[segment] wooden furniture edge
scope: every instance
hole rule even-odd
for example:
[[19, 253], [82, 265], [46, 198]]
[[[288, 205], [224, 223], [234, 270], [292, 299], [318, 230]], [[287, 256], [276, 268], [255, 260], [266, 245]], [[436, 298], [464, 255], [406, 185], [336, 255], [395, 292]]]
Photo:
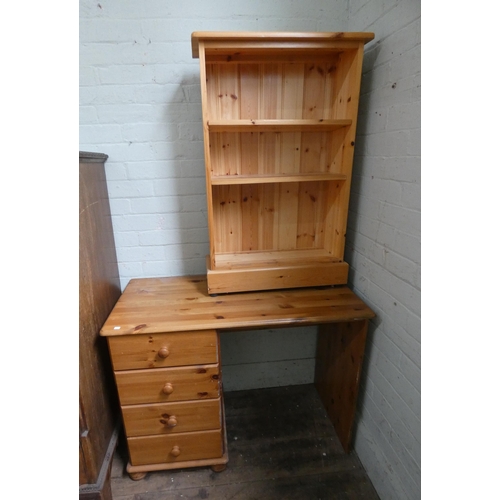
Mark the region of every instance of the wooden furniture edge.
[[370, 32], [253, 32], [211, 31], [196, 31], [191, 34], [192, 48], [192, 54], [193, 58], [199, 58], [199, 44], [200, 40], [251, 41], [263, 40], [292, 41], [323, 40], [327, 41], [336, 40], [359, 41], [366, 43], [374, 39], [374, 33]]
[[346, 181], [347, 177], [345, 174], [329, 173], [309, 174], [305, 173], [303, 174], [282, 174], [234, 175], [215, 176], [211, 176], [212, 182], [212, 186], [243, 185], [256, 184], [270, 184], [308, 182], [316, 182], [320, 181], [329, 182]]
[[212, 459], [204, 459], [187, 461], [172, 463], [167, 463], [151, 464], [134, 466], [128, 463], [126, 469], [129, 474], [145, 472], [145, 473], [149, 472], [165, 470], [170, 470], [186, 468], [228, 464], [228, 455], [227, 448], [221, 457]]
[[318, 330], [314, 384], [326, 410], [332, 422], [345, 452], [350, 453], [352, 446], [352, 436], [355, 418], [361, 374], [365, 351], [369, 320], [365, 319], [361, 321], [354, 321], [321, 325]]
[[[207, 279], [205, 275], [188, 276], [164, 278], [142, 278], [130, 280], [112, 313], [101, 328], [100, 335], [106, 337], [152, 333], [185, 332], [212, 329], [220, 331], [231, 330], [258, 329], [313, 325], [375, 318], [375, 313], [347, 285], [261, 291], [226, 294], [219, 297], [211, 297], [207, 291]], [[350, 307], [344, 312], [338, 312], [327, 306], [307, 312], [302, 309], [282, 307], [290, 300], [295, 301], [310, 292], [313, 300], [315, 296], [323, 296], [327, 292], [333, 300], [336, 295], [348, 295]], [[135, 318], [136, 314], [128, 315], [123, 313], [137, 297], [142, 301], [149, 296], [153, 298], [160, 287], [162, 299], [156, 303], [156, 313], [149, 317]], [[276, 308], [263, 314], [249, 312], [243, 317], [225, 317], [224, 312], [233, 309], [238, 304], [266, 303], [266, 297], [276, 303]], [[185, 304], [192, 311], [198, 303], [200, 308], [206, 310], [207, 303], [212, 303], [211, 307], [216, 307], [220, 314], [204, 314], [202, 318], [196, 313], [191, 317], [183, 311]], [[174, 303], [164, 309], [164, 304], [168, 304], [169, 288], [172, 289]], [[179, 300], [179, 289], [184, 298]], [[166, 313], [168, 320], [162, 318]]]
[[335, 262], [331, 263], [309, 264], [300, 265], [278, 266], [271, 268], [223, 269], [207, 269], [208, 294], [251, 291], [258, 290], [274, 290], [286, 288], [290, 280], [296, 284], [299, 279], [303, 284], [303, 288], [334, 285], [342, 285], [347, 282], [349, 266], [346, 262]]
[[79, 154], [79, 159], [86, 163], [92, 162], [96, 162], [101, 163], [106, 160], [108, 159], [108, 155], [101, 153], [92, 152], [80, 151]]
[[121, 428], [121, 421], [118, 419], [110, 439], [106, 453], [102, 463], [97, 482], [92, 484], [83, 484], [79, 486], [79, 498], [82, 500], [91, 500], [96, 499], [111, 500], [111, 492], [109, 483], [112, 465], [112, 461], [117, 444], [120, 430]]

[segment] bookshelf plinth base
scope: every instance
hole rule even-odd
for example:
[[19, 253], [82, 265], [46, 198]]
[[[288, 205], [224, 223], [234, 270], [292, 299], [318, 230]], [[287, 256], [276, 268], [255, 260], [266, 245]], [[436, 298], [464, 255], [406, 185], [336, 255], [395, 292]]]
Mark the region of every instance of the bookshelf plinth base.
[[270, 268], [250, 268], [224, 269], [211, 269], [207, 266], [208, 294], [216, 294], [263, 290], [338, 285], [347, 284], [349, 265], [345, 262], [335, 262], [327, 264], [323, 263], [317, 264], [306, 263], [299, 265], [277, 265]]

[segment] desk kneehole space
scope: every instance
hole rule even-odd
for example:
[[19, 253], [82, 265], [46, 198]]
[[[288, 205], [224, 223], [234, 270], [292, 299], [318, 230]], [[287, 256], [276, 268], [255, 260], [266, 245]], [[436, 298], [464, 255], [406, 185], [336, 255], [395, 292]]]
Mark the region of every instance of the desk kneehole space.
[[208, 295], [206, 276], [140, 279], [131, 280], [101, 330], [101, 335], [107, 337], [118, 391], [129, 453], [128, 473], [132, 479], [141, 479], [150, 471], [206, 466], [210, 466], [216, 471], [223, 471], [228, 461], [221, 372], [219, 333], [227, 331], [307, 325], [319, 325], [315, 373], [315, 384], [345, 451], [349, 453], [368, 323], [375, 314], [346, 286], [248, 292], [215, 297]]

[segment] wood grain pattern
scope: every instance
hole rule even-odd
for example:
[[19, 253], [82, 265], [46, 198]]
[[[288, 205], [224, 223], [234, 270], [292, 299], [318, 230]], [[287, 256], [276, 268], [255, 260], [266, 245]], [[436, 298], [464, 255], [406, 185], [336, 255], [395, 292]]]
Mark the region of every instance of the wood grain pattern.
[[[107, 155], [96, 153], [80, 152], [79, 174], [79, 371], [80, 431], [80, 448], [79, 477], [80, 485], [86, 485], [86, 492], [80, 491], [89, 498], [88, 485], [95, 485], [99, 478], [101, 468], [109, 466], [105, 461], [114, 430], [118, 422], [118, 415], [116, 409], [116, 393], [106, 343], [99, 335], [99, 331], [119, 297], [121, 293], [104, 166]], [[101, 492], [97, 491], [91, 494], [102, 495], [101, 499], [111, 499], [107, 492], [109, 484], [105, 483]]]
[[[200, 61], [200, 85], [202, 102], [207, 103], [210, 98], [207, 91], [207, 81], [213, 78], [210, 74], [210, 67], [206, 65], [205, 60], [204, 45], [204, 41], [199, 41], [198, 48], [201, 48]], [[210, 173], [212, 169], [209, 148], [204, 148], [204, 155], [206, 175], [206, 189], [207, 203], [210, 208], [213, 204], [210, 177]], [[208, 119], [209, 121], [208, 105], [202, 106], [202, 119], [204, 144], [209, 144], [209, 140]], [[209, 240], [210, 248], [208, 266], [211, 269], [214, 265], [213, 258], [215, 254], [214, 237]], [[213, 211], [208, 209], [207, 216], [208, 229], [209, 234], [213, 235], [215, 230], [213, 219]]]
[[[373, 33], [315, 33], [197, 32], [192, 34], [193, 57], [200, 57], [204, 132], [208, 200], [210, 252], [207, 268], [210, 292], [226, 293], [257, 289], [338, 284], [341, 274], [330, 269], [322, 276], [317, 262], [305, 255], [302, 264], [312, 266], [307, 280], [302, 269], [291, 270], [289, 265], [282, 264], [280, 273], [273, 269], [267, 278], [261, 269], [248, 268], [230, 273], [218, 268], [218, 254], [274, 250], [278, 261], [280, 252], [298, 249], [323, 249], [334, 257], [343, 259], [364, 44], [374, 38]], [[287, 275], [277, 286], [276, 277]], [[347, 283], [347, 274], [343, 273], [342, 283]], [[260, 283], [261, 287], [253, 288], [251, 283]], [[333, 189], [329, 182], [339, 181]]]
[[270, 328], [282, 326], [307, 325], [368, 319], [375, 316], [372, 310], [347, 287], [308, 288], [258, 292], [251, 292], [212, 297], [208, 294], [206, 275], [197, 276], [135, 279], [130, 281], [112, 312], [101, 329], [101, 335], [106, 336], [168, 332], [192, 331], [210, 329], [233, 329]]
[[[213, 197], [217, 202], [214, 206], [214, 221], [217, 228], [214, 235], [215, 251], [214, 262], [216, 270], [222, 254], [253, 251], [257, 252], [273, 250], [277, 261], [281, 261], [280, 252], [304, 249], [322, 249], [326, 246], [325, 241], [327, 224], [336, 216], [338, 210], [328, 205], [328, 199], [333, 199], [337, 197], [344, 179], [326, 175], [316, 176], [312, 175], [306, 181], [296, 182], [300, 179], [296, 176], [287, 179], [290, 182], [276, 183], [276, 177], [266, 178], [258, 177], [265, 182], [255, 184], [255, 178], [247, 178], [241, 182], [214, 184], [212, 189]], [[304, 253], [302, 263], [317, 264], [313, 252], [309, 257]], [[331, 252], [329, 256], [333, 259], [341, 259], [342, 255]], [[282, 254], [282, 261], [286, 262], [286, 254]], [[333, 282], [315, 284], [338, 284]]]
[[345, 246], [345, 237], [347, 229], [347, 219], [351, 185], [351, 174], [356, 136], [357, 119], [363, 56], [363, 43], [359, 42], [358, 51], [347, 51], [339, 55], [337, 70], [339, 74], [338, 83], [335, 89], [334, 103], [335, 102], [333, 119], [348, 116], [352, 117], [353, 121], [352, 126], [348, 129], [344, 129], [345, 135], [341, 152], [341, 156], [337, 158], [338, 171], [347, 175], [346, 182], [342, 184], [337, 199], [338, 209], [332, 223], [335, 230], [332, 232], [331, 247], [327, 247], [336, 255], [343, 254]]
[[[181, 332], [115, 337], [110, 337], [108, 342], [114, 370], [124, 370], [167, 367], [200, 364], [218, 363], [217, 338], [216, 330], [207, 330], [205, 331]], [[161, 357], [161, 349], [167, 349], [169, 354], [165, 357]]]
[[362, 365], [365, 348], [368, 320], [363, 321], [325, 325], [321, 325], [318, 333], [315, 375], [315, 385], [326, 409], [333, 423], [345, 451], [349, 453], [354, 420]]
[[[215, 458], [220, 458], [223, 454], [223, 450], [222, 429], [215, 430], [183, 433], [168, 435], [162, 435], [135, 437], [131, 437], [127, 439], [129, 449], [131, 458], [131, 466], [146, 465], [158, 463], [165, 464], [195, 460]], [[172, 454], [173, 447], [178, 447], [179, 455]]]
[[281, 262], [276, 268], [265, 268], [247, 267], [244, 271], [245, 277], [241, 277], [242, 271], [237, 268], [229, 270], [219, 269], [215, 272], [207, 270], [208, 283], [208, 293], [213, 294], [221, 294], [261, 290], [269, 290], [296, 287], [312, 287], [322, 285], [327, 286], [344, 284], [347, 280], [348, 270], [348, 264], [344, 262], [321, 263], [313, 265], [308, 257], [305, 264], [287, 266]]
[[[220, 394], [220, 377], [218, 364], [211, 365], [197, 365], [185, 367], [165, 368], [159, 368], [152, 370], [127, 370], [115, 372], [115, 377], [120, 399], [121, 406], [145, 403], [151, 403], [218, 398]], [[170, 384], [173, 391], [167, 395], [163, 390], [166, 384]]]
[[[202, 458], [190, 459], [185, 453], [182, 457], [179, 455], [176, 460], [169, 460], [152, 463], [148, 457], [144, 457], [148, 462], [142, 465], [131, 464], [130, 460], [125, 468], [131, 477], [136, 474], [142, 474], [153, 471], [158, 471], [211, 466], [212, 470], [223, 471], [228, 461], [228, 454], [227, 431], [225, 424], [225, 409], [222, 395], [221, 397], [221, 412], [220, 419], [221, 427], [219, 430], [219, 445], [215, 445], [213, 431], [209, 434], [198, 433], [194, 435], [202, 439], [207, 435], [215, 451], [210, 458]], [[193, 433], [181, 433], [182, 437]], [[222, 449], [222, 453], [220, 455], [218, 449]], [[175, 445], [180, 446], [179, 441]], [[131, 452], [129, 445], [129, 457]], [[129, 444], [127, 439], [127, 446]]]
[[[221, 398], [217, 399], [189, 401], [178, 403], [147, 404], [127, 406], [122, 407], [123, 420], [126, 432], [128, 437], [145, 435], [166, 434], [216, 429], [222, 428], [221, 417]], [[168, 421], [171, 417], [175, 418], [175, 425], [171, 425], [172, 421]]]
[[309, 249], [305, 250], [295, 249], [287, 252], [281, 251], [278, 256], [275, 252], [271, 251], [251, 252], [244, 252], [220, 254], [216, 256], [216, 261], [218, 269], [236, 269], [240, 267], [267, 268], [278, 267], [278, 264], [288, 264], [297, 266], [308, 259], [313, 258], [315, 262], [327, 264], [334, 262], [341, 262], [341, 258], [336, 258], [322, 249]]
[[[252, 51], [256, 50], [258, 56], [265, 57], [262, 53], [263, 49], [275, 49], [272, 60], [276, 59], [278, 54], [285, 58], [287, 54], [282, 52], [286, 49], [301, 53], [310, 50], [324, 50], [329, 44], [333, 47], [348, 47], [354, 42], [360, 41], [365, 44], [374, 38], [374, 33], [358, 32], [207, 32], [197, 31], [191, 35], [193, 59], [200, 57], [200, 43], [204, 44], [207, 51], [212, 56], [226, 62], [244, 59], [247, 54], [252, 55]], [[270, 38], [276, 40], [274, 44], [269, 43]]]
[[[352, 120], [348, 119], [330, 120], [321, 118], [315, 119], [253, 119], [220, 120], [214, 119], [208, 121], [208, 127], [211, 132], [280, 132], [287, 131], [314, 132], [319, 132], [327, 130], [335, 130], [343, 127], [347, 127], [352, 124]], [[264, 116], [257, 113], [253, 116]], [[273, 113], [266, 113], [266, 116]]]

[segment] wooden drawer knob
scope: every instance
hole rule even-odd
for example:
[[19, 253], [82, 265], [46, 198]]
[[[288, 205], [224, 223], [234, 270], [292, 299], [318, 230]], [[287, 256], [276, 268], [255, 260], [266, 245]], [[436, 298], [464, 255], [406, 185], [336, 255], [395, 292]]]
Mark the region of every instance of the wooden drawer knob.
[[179, 446], [174, 446], [171, 451], [170, 453], [175, 457], [177, 457], [179, 456], [181, 452]]
[[171, 383], [166, 383], [163, 388], [162, 391], [164, 394], [169, 395], [173, 393], [174, 389]]
[[167, 347], [161, 347], [158, 352], [158, 356], [163, 359], [167, 358], [168, 357], [170, 353]]
[[167, 423], [168, 427], [175, 427], [177, 425], [177, 421], [176, 416], [173, 415], [168, 418]]

